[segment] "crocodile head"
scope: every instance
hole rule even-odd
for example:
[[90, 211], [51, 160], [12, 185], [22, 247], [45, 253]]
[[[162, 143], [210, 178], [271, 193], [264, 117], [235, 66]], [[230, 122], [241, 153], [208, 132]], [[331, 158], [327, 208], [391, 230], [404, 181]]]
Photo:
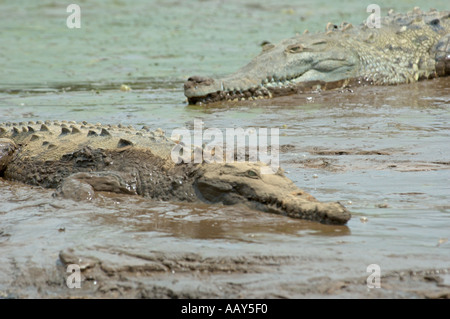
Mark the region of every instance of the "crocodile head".
[[213, 203], [220, 202], [226, 205], [244, 204], [254, 209], [304, 219], [316, 221], [327, 224], [344, 224], [352, 217], [346, 208], [339, 203], [325, 203], [319, 202], [313, 197], [300, 189], [289, 179], [283, 173], [280, 168], [275, 174], [261, 174], [261, 169], [265, 164], [259, 162], [255, 163], [246, 163], [218, 164], [204, 164], [197, 172], [197, 178], [194, 186], [198, 197], [204, 201]]
[[190, 104], [214, 102], [224, 100], [234, 100], [266, 98], [291, 94], [303, 91], [311, 90], [321, 87], [331, 88], [341, 86], [345, 80], [354, 77], [359, 61], [358, 55], [341, 45], [342, 40], [332, 34], [320, 35], [304, 35], [285, 40], [276, 45], [266, 44], [260, 54], [253, 59], [250, 63], [231, 75], [216, 79], [197, 76], [190, 77], [184, 85], [185, 94]]

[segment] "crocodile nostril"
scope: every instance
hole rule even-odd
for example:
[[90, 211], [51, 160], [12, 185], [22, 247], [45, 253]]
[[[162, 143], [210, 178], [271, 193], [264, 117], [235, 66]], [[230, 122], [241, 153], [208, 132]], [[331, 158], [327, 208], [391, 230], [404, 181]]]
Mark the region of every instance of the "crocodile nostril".
[[188, 82], [194, 82], [196, 84], [204, 84], [208, 85], [213, 83], [214, 81], [213, 79], [205, 77], [199, 76], [193, 76], [187, 79]]

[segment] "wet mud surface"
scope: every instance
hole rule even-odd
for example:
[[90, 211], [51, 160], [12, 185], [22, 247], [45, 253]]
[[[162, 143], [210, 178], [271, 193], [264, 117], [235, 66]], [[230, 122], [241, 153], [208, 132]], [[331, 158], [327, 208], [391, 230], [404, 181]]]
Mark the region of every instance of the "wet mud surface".
[[[174, 3], [137, 1], [130, 7], [119, 1], [109, 6], [94, 1], [82, 6], [84, 23], [79, 33], [65, 28], [66, 7], [54, 1], [44, 1], [40, 4], [23, 3], [21, 12], [12, 4], [5, 5], [1, 13], [0, 26], [5, 30], [0, 62], [5, 75], [0, 82], [0, 121], [70, 120], [162, 128], [168, 135], [177, 127], [193, 128], [193, 119], [202, 120], [205, 128], [279, 128], [280, 165], [297, 185], [321, 201], [341, 201], [353, 214], [347, 226], [331, 226], [254, 211], [241, 207], [152, 201], [136, 196], [99, 193], [90, 201], [76, 201], [53, 196], [54, 191], [0, 179], [0, 298], [450, 298], [450, 77], [413, 84], [384, 87], [356, 87], [256, 101], [199, 106], [187, 105], [182, 90], [183, 81], [195, 74], [209, 76], [231, 73], [260, 51], [260, 43], [266, 40], [276, 42], [306, 29], [321, 31], [329, 20], [337, 23], [346, 20], [356, 24], [367, 16], [364, 8], [357, 4], [337, 8], [325, 1], [285, 2], [202, 1], [188, 7]], [[74, 264], [80, 266], [81, 288], [69, 288], [67, 267]], [[380, 288], [369, 288], [367, 267], [377, 264], [381, 271]], [[418, 7], [446, 9], [446, 1], [417, 2]], [[402, 2], [395, 5], [396, 11], [406, 11], [414, 5]], [[380, 2], [384, 14], [392, 5]], [[121, 91], [121, 84], [127, 84], [132, 90]]]
[[[448, 206], [446, 189], [440, 197], [438, 192], [408, 192], [408, 188], [391, 190], [382, 181], [376, 190], [392, 197], [383, 200], [367, 191], [344, 203], [353, 211], [353, 219], [345, 226], [324, 225], [250, 210], [244, 207], [232, 207], [156, 202], [138, 196], [122, 195], [99, 192], [92, 201], [78, 202], [53, 196], [54, 190], [0, 180], [2, 225], [0, 232], [2, 274], [0, 278], [1, 297], [9, 298], [312, 298], [448, 298], [450, 293], [450, 274], [448, 247]], [[393, 170], [392, 163], [399, 165], [396, 156], [412, 156], [404, 150], [388, 149], [381, 150], [313, 148], [300, 149], [297, 145], [286, 144], [281, 149], [282, 153], [302, 151], [317, 162], [336, 162], [334, 169], [307, 166], [306, 159], [284, 163], [289, 167], [319, 173], [350, 174], [355, 181], [356, 172]], [[381, 265], [381, 288], [368, 288], [366, 267], [374, 263]], [[74, 264], [80, 267], [82, 288], [68, 288], [66, 280], [70, 275], [67, 267]], [[430, 170], [412, 159], [407, 162], [414, 174], [429, 174]], [[321, 193], [342, 196], [345, 191], [333, 188], [329, 182]], [[435, 169], [442, 173], [448, 169], [445, 165]], [[378, 158], [368, 162], [368, 155]], [[350, 164], [346, 163], [348, 157], [353, 157]]]

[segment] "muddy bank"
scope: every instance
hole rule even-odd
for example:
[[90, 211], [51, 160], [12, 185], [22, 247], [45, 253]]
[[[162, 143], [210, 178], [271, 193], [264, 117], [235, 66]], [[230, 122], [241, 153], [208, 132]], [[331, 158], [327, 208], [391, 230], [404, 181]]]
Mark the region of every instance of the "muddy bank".
[[[448, 242], [440, 235], [404, 240], [415, 235], [409, 232], [415, 222], [407, 226], [401, 214], [397, 218], [382, 213], [392, 208], [373, 208], [373, 215], [363, 215], [356, 211], [348, 226], [332, 226], [249, 210], [244, 207], [231, 207], [153, 202], [140, 197], [100, 193], [91, 202], [78, 202], [52, 197], [53, 191], [0, 180], [2, 201], [0, 213], [2, 224], [0, 231], [0, 260], [2, 267], [0, 278], [0, 297], [5, 298], [446, 298], [450, 295]], [[381, 266], [381, 288], [367, 288], [367, 267], [375, 263]], [[68, 288], [67, 279], [73, 274], [67, 271], [69, 265], [77, 265], [80, 270], [81, 288]], [[409, 219], [418, 221], [413, 212]]]
[[[274, 276], [278, 274], [288, 272], [303, 262], [304, 258], [299, 257], [266, 255], [230, 256], [203, 256], [197, 253], [167, 253], [155, 251], [143, 254], [102, 247], [97, 247], [90, 249], [68, 249], [61, 251], [55, 265], [47, 268], [35, 267], [24, 270], [18, 267], [10, 274], [14, 276], [10, 289], [0, 292], [2, 298], [166, 298], [356, 298], [450, 298], [450, 268], [438, 269], [406, 269], [393, 271], [383, 274], [380, 281], [380, 288], [368, 288], [367, 277], [347, 277], [338, 279], [323, 275], [312, 276], [306, 280], [301, 280], [284, 275]], [[71, 264], [79, 264], [81, 271], [81, 288], [68, 288], [67, 279], [73, 284], [75, 283], [66, 267]]]
[[[249, 102], [220, 104], [203, 107], [186, 105], [182, 84], [191, 75], [217, 76], [234, 72], [260, 52], [263, 40], [274, 43], [308, 29], [312, 32], [324, 30], [328, 21], [338, 25], [344, 20], [356, 25], [368, 17], [366, 6], [353, 0], [343, 4], [327, 1], [257, 1], [200, 1], [187, 5], [176, 5], [162, 1], [105, 2], [97, 1], [82, 4], [82, 26], [80, 30], [68, 29], [65, 23], [67, 4], [50, 0], [38, 2], [4, 3], [0, 12], [3, 44], [0, 61], [4, 76], [0, 84], [0, 121], [70, 120], [162, 128], [169, 136], [174, 128], [189, 127], [194, 119], [202, 120], [207, 128], [278, 128], [280, 133], [280, 165], [298, 186], [322, 201], [341, 201], [354, 215], [345, 227], [329, 226], [252, 211], [245, 208], [153, 202], [134, 196], [99, 194], [90, 202], [78, 202], [52, 197], [53, 191], [0, 180], [0, 298], [182, 298], [248, 298], [257, 297], [280, 298], [448, 298], [450, 258], [450, 179], [448, 143], [450, 139], [450, 77], [399, 86], [354, 88]], [[391, 8], [404, 13], [417, 5], [424, 9], [448, 9], [448, 1], [436, 0], [431, 3], [420, 0], [415, 3], [379, 1], [383, 16]], [[69, 288], [66, 284], [68, 263], [81, 267], [81, 288]], [[377, 264], [381, 272], [381, 288], [367, 288], [367, 266]], [[131, 90], [121, 90], [122, 83]]]

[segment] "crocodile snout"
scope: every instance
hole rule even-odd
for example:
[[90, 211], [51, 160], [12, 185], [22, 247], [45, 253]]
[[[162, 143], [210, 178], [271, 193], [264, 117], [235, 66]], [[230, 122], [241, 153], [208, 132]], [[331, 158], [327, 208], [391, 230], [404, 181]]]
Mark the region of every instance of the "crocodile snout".
[[185, 94], [188, 99], [199, 97], [204, 97], [211, 93], [219, 91], [220, 87], [216, 81], [212, 78], [205, 77], [199, 76], [191, 76], [184, 84], [184, 90]]
[[195, 89], [199, 86], [209, 86], [213, 84], [214, 84], [214, 79], [200, 76], [192, 76], [185, 82], [184, 86], [185, 90]]

